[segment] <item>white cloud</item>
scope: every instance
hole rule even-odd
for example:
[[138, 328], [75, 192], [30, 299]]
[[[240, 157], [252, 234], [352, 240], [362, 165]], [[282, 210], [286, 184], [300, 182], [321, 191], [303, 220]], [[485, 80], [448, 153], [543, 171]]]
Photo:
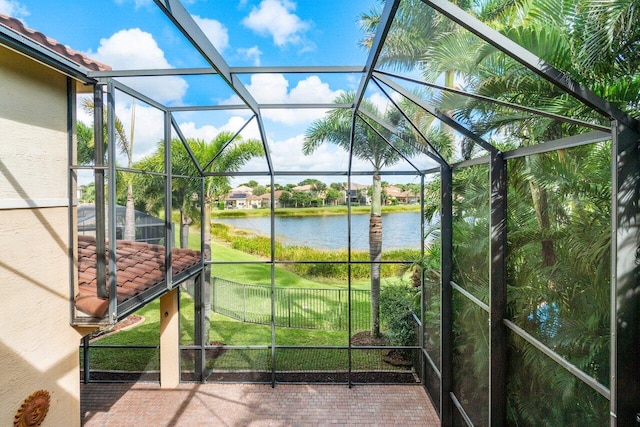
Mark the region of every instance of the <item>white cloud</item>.
[[249, 48], [238, 48], [237, 51], [240, 56], [244, 59], [248, 60], [252, 62], [254, 66], [260, 66], [261, 62], [261, 56], [263, 52], [259, 49], [257, 45]]
[[302, 34], [310, 28], [309, 22], [305, 22], [293, 12], [296, 8], [296, 4], [292, 1], [288, 0], [263, 0], [258, 7], [254, 7], [248, 16], [242, 20], [243, 25], [261, 35], [270, 35], [277, 46], [283, 46], [287, 44], [298, 44], [303, 42]]
[[[220, 132], [229, 132], [233, 134], [240, 130], [245, 123], [247, 119], [239, 116], [232, 116], [222, 126], [218, 127], [211, 125], [204, 125], [198, 128], [195, 122], [191, 121], [182, 122], [179, 125], [181, 131], [186, 138], [197, 138], [209, 141], [215, 138]], [[260, 139], [260, 134], [257, 126], [254, 120], [245, 127], [240, 136], [245, 139]]]
[[107, 39], [100, 39], [100, 45], [95, 53], [91, 53], [91, 55], [102, 61], [108, 61], [109, 65], [115, 68], [127, 68], [131, 69], [152, 68], [169, 68], [170, 66], [163, 53], [151, 34], [143, 31], [138, 28], [132, 28], [134, 29], [120, 30]]
[[[110, 66], [114, 69], [163, 69], [172, 68], [152, 35], [137, 28], [120, 30], [107, 39], [101, 39], [100, 44], [96, 52], [89, 51], [87, 55], [93, 59], [100, 61]], [[152, 77], [127, 79], [125, 83], [148, 96], [162, 103], [179, 103], [187, 91], [188, 85], [184, 79], [174, 76], [166, 76], [164, 77]]]
[[25, 17], [30, 15], [30, 14], [26, 6], [15, 0], [0, 0], [0, 13], [6, 15], [16, 18], [21, 19]]
[[229, 40], [228, 29], [223, 24], [216, 20], [201, 17], [193, 14], [192, 17], [196, 23], [202, 30], [219, 52], [223, 52], [229, 45]]
[[[221, 127], [221, 131], [226, 131], [231, 132], [235, 134], [245, 123], [247, 120], [247, 118], [238, 116], [234, 116], [229, 119], [227, 123]], [[261, 140], [261, 137], [259, 129], [255, 120], [252, 120], [243, 130], [240, 135], [244, 139], [256, 139]]]
[[[333, 91], [328, 84], [324, 82], [317, 76], [310, 76], [303, 80], [299, 81], [297, 85], [289, 91], [289, 81], [281, 74], [254, 74], [251, 78], [251, 83], [246, 86], [248, 90], [259, 103], [268, 104], [322, 103], [331, 103], [342, 91]], [[301, 109], [295, 110], [293, 106], [288, 110], [262, 110], [264, 117], [280, 123], [291, 125], [310, 122], [324, 116], [326, 110], [320, 109]], [[240, 102], [236, 95], [223, 102], [229, 104], [236, 104]]]
[[[367, 99], [374, 104], [377, 109], [382, 116], [389, 108], [393, 108], [393, 103], [388, 99], [386, 95], [377, 92], [368, 97]], [[393, 100], [398, 104], [402, 98], [400, 94], [394, 92], [391, 96]]]
[[198, 128], [195, 123], [190, 121], [191, 122], [184, 122], [179, 124], [180, 130], [186, 138], [202, 139], [203, 140], [208, 141], [212, 140], [220, 133], [219, 129], [211, 125], [205, 125]]
[[[164, 138], [164, 120], [163, 113], [155, 108], [136, 103], [135, 112], [133, 162], [138, 161], [143, 157], [151, 154], [156, 150], [158, 142]], [[122, 103], [116, 102], [116, 115], [123, 125], [126, 134], [130, 141], [131, 122], [132, 115], [130, 102], [126, 103]], [[127, 160], [125, 155], [120, 155], [117, 162], [122, 165], [126, 165]]]
[[334, 170], [338, 169], [335, 156], [329, 145], [323, 145], [316, 150], [312, 155], [307, 156], [301, 153], [304, 140], [304, 135], [300, 134], [282, 141], [277, 141], [270, 144], [272, 159], [275, 170], [296, 171], [329, 170]]

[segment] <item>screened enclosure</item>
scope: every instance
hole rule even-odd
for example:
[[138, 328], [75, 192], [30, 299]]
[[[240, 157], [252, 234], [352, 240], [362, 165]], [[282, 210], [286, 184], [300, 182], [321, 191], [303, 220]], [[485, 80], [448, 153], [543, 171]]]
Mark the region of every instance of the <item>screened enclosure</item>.
[[[421, 383], [433, 401], [444, 425], [635, 425], [640, 408], [639, 233], [640, 162], [637, 103], [618, 107], [595, 94], [608, 93], [572, 68], [570, 59], [546, 50], [542, 33], [515, 21], [500, 22], [501, 15], [439, 0], [388, 0], [360, 18], [370, 23], [361, 42], [368, 50], [364, 64], [231, 67], [193, 17], [192, 6], [175, 0], [154, 1], [193, 61], [180, 68], [123, 69], [88, 73], [96, 82], [91, 104], [95, 149], [70, 167], [72, 186], [92, 187], [96, 253], [96, 295], [109, 303], [103, 316], [88, 316], [76, 302], [73, 323], [115, 324], [170, 289], [180, 289], [180, 360], [182, 381], [322, 382], [352, 385], [362, 383]], [[273, 101], [257, 91], [257, 82], [285, 76], [298, 80], [337, 75], [356, 83], [329, 102], [302, 100]], [[144, 366], [120, 367], [122, 377], [158, 376], [158, 336], [152, 334], [123, 345], [84, 342], [85, 381], [104, 379], [100, 353], [146, 352]], [[161, 275], [141, 293], [128, 296], [116, 277], [126, 275], [115, 262], [132, 248], [118, 241], [145, 241], [161, 255], [156, 266]], [[344, 209], [328, 231], [315, 223], [308, 235], [319, 239], [322, 250], [301, 249], [280, 238], [288, 231], [302, 232], [302, 225], [283, 220], [281, 208], [342, 205]], [[407, 246], [398, 249], [384, 240], [390, 221], [381, 206], [397, 203], [386, 197], [388, 181], [412, 184], [416, 193], [405, 202], [417, 213], [387, 237], [394, 241], [407, 231]], [[164, 79], [179, 77], [189, 82], [189, 91], [214, 91], [212, 103], [165, 103], [157, 92]], [[136, 126], [145, 121], [159, 138], [153, 154], [137, 153], [132, 136], [121, 135], [119, 113], [136, 114]], [[284, 110], [299, 116], [319, 112], [300, 140], [275, 141], [281, 125], [272, 118]], [[239, 232], [218, 212], [240, 207], [265, 210], [258, 233]], [[146, 214], [161, 219], [150, 239], [107, 220], [126, 214], [119, 205], [137, 208], [135, 223]], [[188, 125], [196, 115], [219, 131], [210, 143], [188, 136]], [[230, 193], [231, 187], [255, 180], [251, 193]], [[233, 129], [222, 130], [230, 112], [242, 112]], [[331, 169], [318, 169], [314, 159], [330, 156]], [[548, 12], [540, 8], [530, 18], [545, 21]], [[81, 208], [77, 209], [77, 234], [82, 234]], [[306, 182], [309, 188], [297, 191], [289, 184]], [[407, 42], [409, 52], [400, 57], [399, 49]]]

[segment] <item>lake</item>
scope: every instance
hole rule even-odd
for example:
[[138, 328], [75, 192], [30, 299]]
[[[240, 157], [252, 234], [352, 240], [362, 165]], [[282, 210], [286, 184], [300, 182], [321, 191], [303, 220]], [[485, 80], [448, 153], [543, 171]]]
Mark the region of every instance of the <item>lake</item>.
[[[307, 246], [322, 249], [346, 249], [348, 245], [348, 228], [347, 215], [329, 215], [321, 216], [275, 217], [275, 229], [276, 239], [284, 245], [295, 246]], [[420, 225], [420, 212], [383, 213], [383, 250], [400, 249], [404, 248], [419, 249], [421, 240]], [[271, 224], [269, 217], [248, 217], [246, 218], [215, 218], [214, 222], [224, 223], [234, 227], [249, 230], [269, 237]], [[351, 237], [352, 249], [359, 250], [369, 250], [369, 214], [358, 214], [351, 217], [352, 233]]]

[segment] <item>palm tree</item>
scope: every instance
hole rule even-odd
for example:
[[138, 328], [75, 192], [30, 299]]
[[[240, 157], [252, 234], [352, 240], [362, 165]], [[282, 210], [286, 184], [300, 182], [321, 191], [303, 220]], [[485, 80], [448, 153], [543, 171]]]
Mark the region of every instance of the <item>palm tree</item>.
[[[353, 144], [351, 146], [350, 133], [352, 121], [352, 111], [344, 109], [336, 109], [327, 113], [325, 118], [315, 121], [306, 132], [303, 144], [303, 153], [308, 156], [324, 143], [333, 143], [347, 151], [351, 150], [353, 156], [369, 162], [373, 168], [371, 213], [369, 227], [369, 250], [371, 265], [371, 336], [380, 337], [379, 313], [380, 281], [380, 265], [382, 250], [382, 220], [381, 213], [382, 197], [381, 178], [379, 172], [385, 167], [391, 166], [401, 160], [401, 153], [407, 156], [413, 155], [414, 151], [413, 147], [401, 140], [394, 140], [386, 129], [379, 129], [380, 133], [395, 141], [394, 145], [398, 151], [394, 149], [369, 128], [361, 124], [356, 126]], [[355, 92], [340, 94], [333, 102], [337, 103], [353, 103], [355, 98]], [[373, 104], [365, 99], [361, 104], [361, 108], [379, 117], [382, 116]], [[394, 112], [386, 112], [387, 118], [397, 123], [399, 119]]]
[[[608, 381], [609, 296], [607, 292], [610, 226], [609, 145], [600, 144], [520, 159], [509, 163], [509, 310], [514, 321], [605, 385]], [[640, 114], [640, 80], [638, 76], [640, 31], [637, 25], [640, 3], [636, 0], [523, 0], [489, 0], [476, 3], [475, 14], [508, 37], [632, 115]], [[426, 82], [453, 69], [467, 91], [595, 123], [602, 119], [587, 107], [468, 32], [451, 28], [442, 32], [414, 32], [412, 21], [405, 18], [403, 25], [392, 27], [380, 60], [396, 67], [411, 66], [419, 59]], [[579, 417], [597, 424], [606, 422], [608, 412], [606, 399], [593, 399], [575, 377], [551, 363], [533, 348], [517, 339], [512, 349], [510, 384], [510, 423], [533, 425], [566, 424]], [[432, 94], [429, 100], [488, 139], [497, 132], [505, 139], [527, 145], [560, 138], [587, 129], [487, 103], [441, 93]], [[456, 246], [456, 266], [465, 266], [465, 271], [458, 271], [456, 279], [464, 287], [482, 283], [471, 292], [483, 300], [488, 300], [485, 271], [474, 272], [472, 267], [486, 265], [486, 255], [473, 240], [486, 241], [486, 225], [456, 221], [456, 241], [471, 244]], [[487, 371], [487, 342], [459, 327], [456, 331], [456, 357], [463, 363], [458, 388], [465, 389], [468, 400], [462, 406], [473, 406], [473, 395]], [[486, 176], [480, 177], [471, 170], [468, 177], [457, 172], [459, 211], [476, 212], [470, 217], [483, 218], [483, 205], [473, 206], [473, 182], [483, 184], [477, 190], [487, 190]], [[551, 390], [562, 396], [563, 401], [543, 414], [532, 403]], [[479, 324], [472, 311], [456, 306], [457, 325]], [[409, 16], [427, 28], [429, 8], [417, 6]], [[479, 405], [477, 411], [486, 411], [486, 405]], [[429, 45], [422, 53], [417, 48]]]
[[[132, 117], [130, 138], [128, 139], [124, 130], [124, 125], [118, 117], [115, 117], [114, 122], [116, 143], [121, 152], [127, 155], [127, 167], [131, 168], [133, 161], [134, 128], [135, 112], [135, 104], [132, 104]], [[93, 134], [87, 126], [82, 123], [78, 123], [78, 164], [90, 164], [94, 162], [94, 156], [93, 152], [94, 142]], [[125, 225], [123, 238], [126, 240], [135, 240], [135, 212], [132, 182], [132, 178], [128, 175], [124, 175], [124, 179], [127, 185], [127, 192], [125, 216]], [[94, 111], [94, 102], [92, 98], [84, 98], [81, 105], [85, 112], [92, 115]], [[103, 126], [103, 139], [105, 146], [104, 154], [106, 153], [107, 137], [107, 110], [102, 111], [104, 115]]]
[[[94, 153], [93, 151], [95, 143], [91, 128], [86, 126], [83, 122], [78, 122], [78, 154], [77, 163], [81, 165], [88, 165], [94, 163]], [[124, 126], [118, 117], [114, 117], [116, 145], [122, 153], [128, 153], [128, 141], [124, 130]], [[84, 98], [81, 105], [83, 110], [89, 115], [93, 115], [94, 109], [94, 103], [92, 98]], [[104, 116], [102, 133], [103, 132], [104, 152], [106, 157], [107, 149], [107, 110], [102, 111]]]
[[[201, 190], [199, 178], [200, 173], [187, 151], [179, 139], [173, 139], [171, 143], [172, 157], [172, 174], [193, 178], [176, 178], [172, 184], [173, 206], [180, 211], [180, 247], [188, 248], [188, 240], [189, 228], [197, 213], [196, 206], [197, 196]], [[258, 141], [253, 139], [245, 141], [239, 138], [224, 149], [234, 134], [222, 132], [209, 142], [199, 139], [187, 139], [187, 143], [198, 162], [202, 166], [207, 165], [211, 160], [215, 159], [205, 172], [232, 172], [236, 171], [249, 160], [264, 153], [262, 144]], [[205, 245], [210, 236], [206, 231], [210, 226], [210, 215], [211, 207], [216, 195], [223, 194], [228, 188], [229, 177], [225, 176], [205, 177], [205, 188], [203, 212], [205, 219]], [[141, 188], [142, 200], [146, 201], [148, 210], [159, 210], [165, 193], [158, 180], [143, 175], [138, 175], [137, 180]], [[160, 143], [155, 152], [136, 163], [137, 169], [159, 172], [164, 171], [164, 143]]]
[[[597, 144], [509, 161], [509, 310], [514, 321], [602, 384], [608, 384], [609, 364], [609, 298], [608, 292], [610, 237], [610, 147], [606, 144]], [[637, 9], [619, 13], [602, 5], [639, 3], [635, 1], [586, 1], [538, 0], [519, 3], [505, 9], [492, 24], [510, 38], [628, 112], [637, 112], [640, 99], [637, 68], [629, 67], [640, 55], [629, 55], [629, 41], [638, 39], [637, 26], [624, 25]], [[505, 55], [464, 31], [448, 33], [428, 54], [424, 64], [440, 72], [452, 66], [458, 69], [468, 91], [596, 123], [601, 119], [587, 107], [527, 70]], [[608, 412], [606, 400], [591, 397], [572, 375], [551, 364], [532, 347], [517, 340], [512, 350], [512, 368], [510, 378], [510, 423], [531, 425], [564, 424], [579, 416], [593, 424], [605, 423]], [[586, 129], [552, 119], [523, 114], [508, 108], [444, 95], [435, 99], [440, 108], [451, 111], [458, 119], [467, 123], [479, 134], [489, 136], [499, 131], [506, 139], [527, 145], [560, 138]], [[463, 331], [456, 337], [458, 357], [472, 358], [486, 350], [486, 344]], [[469, 267], [485, 263], [471, 247], [457, 246], [456, 265], [465, 267], [465, 273], [473, 273]], [[537, 396], [550, 391], [561, 394], [564, 399], [560, 405], [551, 405], [546, 415], [530, 404]], [[477, 230], [472, 224], [458, 223], [465, 228], [457, 240], [464, 243]], [[458, 324], [473, 323], [472, 314], [459, 310]], [[474, 293], [483, 300], [488, 289], [484, 286]], [[620, 35], [595, 42], [594, 37]], [[468, 195], [463, 192], [460, 200], [468, 205]], [[481, 282], [482, 277], [475, 275], [468, 282]], [[464, 353], [467, 348], [473, 348], [472, 355]], [[612, 31], [606, 22], [614, 22]], [[478, 389], [475, 382], [469, 389]]]
[[[233, 138], [233, 134], [229, 132], [222, 132], [209, 142], [199, 139], [187, 141], [195, 157], [202, 167], [207, 165], [211, 160], [215, 159], [205, 172], [235, 172], [253, 157], [264, 155], [263, 143], [255, 139], [243, 140], [239, 138], [232, 144], [225, 148], [228, 142]], [[211, 249], [210, 245], [211, 237], [211, 207], [217, 197], [227, 193], [229, 186], [229, 177], [222, 176], [206, 177], [204, 183], [203, 225], [204, 229], [204, 256], [207, 261], [211, 258]], [[173, 167], [177, 173], [185, 167], [184, 171], [189, 171], [189, 164]]]

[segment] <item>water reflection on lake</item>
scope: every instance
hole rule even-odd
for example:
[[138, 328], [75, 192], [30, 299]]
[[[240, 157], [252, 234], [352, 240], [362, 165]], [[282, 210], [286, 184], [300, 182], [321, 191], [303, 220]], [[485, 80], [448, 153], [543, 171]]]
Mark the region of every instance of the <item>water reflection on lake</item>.
[[[348, 215], [328, 215], [323, 216], [275, 217], [275, 232], [277, 240], [285, 245], [296, 246], [306, 246], [324, 249], [331, 249], [348, 248]], [[383, 214], [383, 250], [399, 249], [404, 248], [419, 249], [421, 240], [420, 225], [420, 212], [402, 212], [396, 213]], [[369, 214], [358, 214], [351, 217], [351, 224], [352, 232], [351, 237], [352, 249], [359, 250], [369, 250]], [[216, 218], [215, 221], [268, 236], [270, 235], [271, 219], [267, 217], [249, 217], [247, 218]]]

